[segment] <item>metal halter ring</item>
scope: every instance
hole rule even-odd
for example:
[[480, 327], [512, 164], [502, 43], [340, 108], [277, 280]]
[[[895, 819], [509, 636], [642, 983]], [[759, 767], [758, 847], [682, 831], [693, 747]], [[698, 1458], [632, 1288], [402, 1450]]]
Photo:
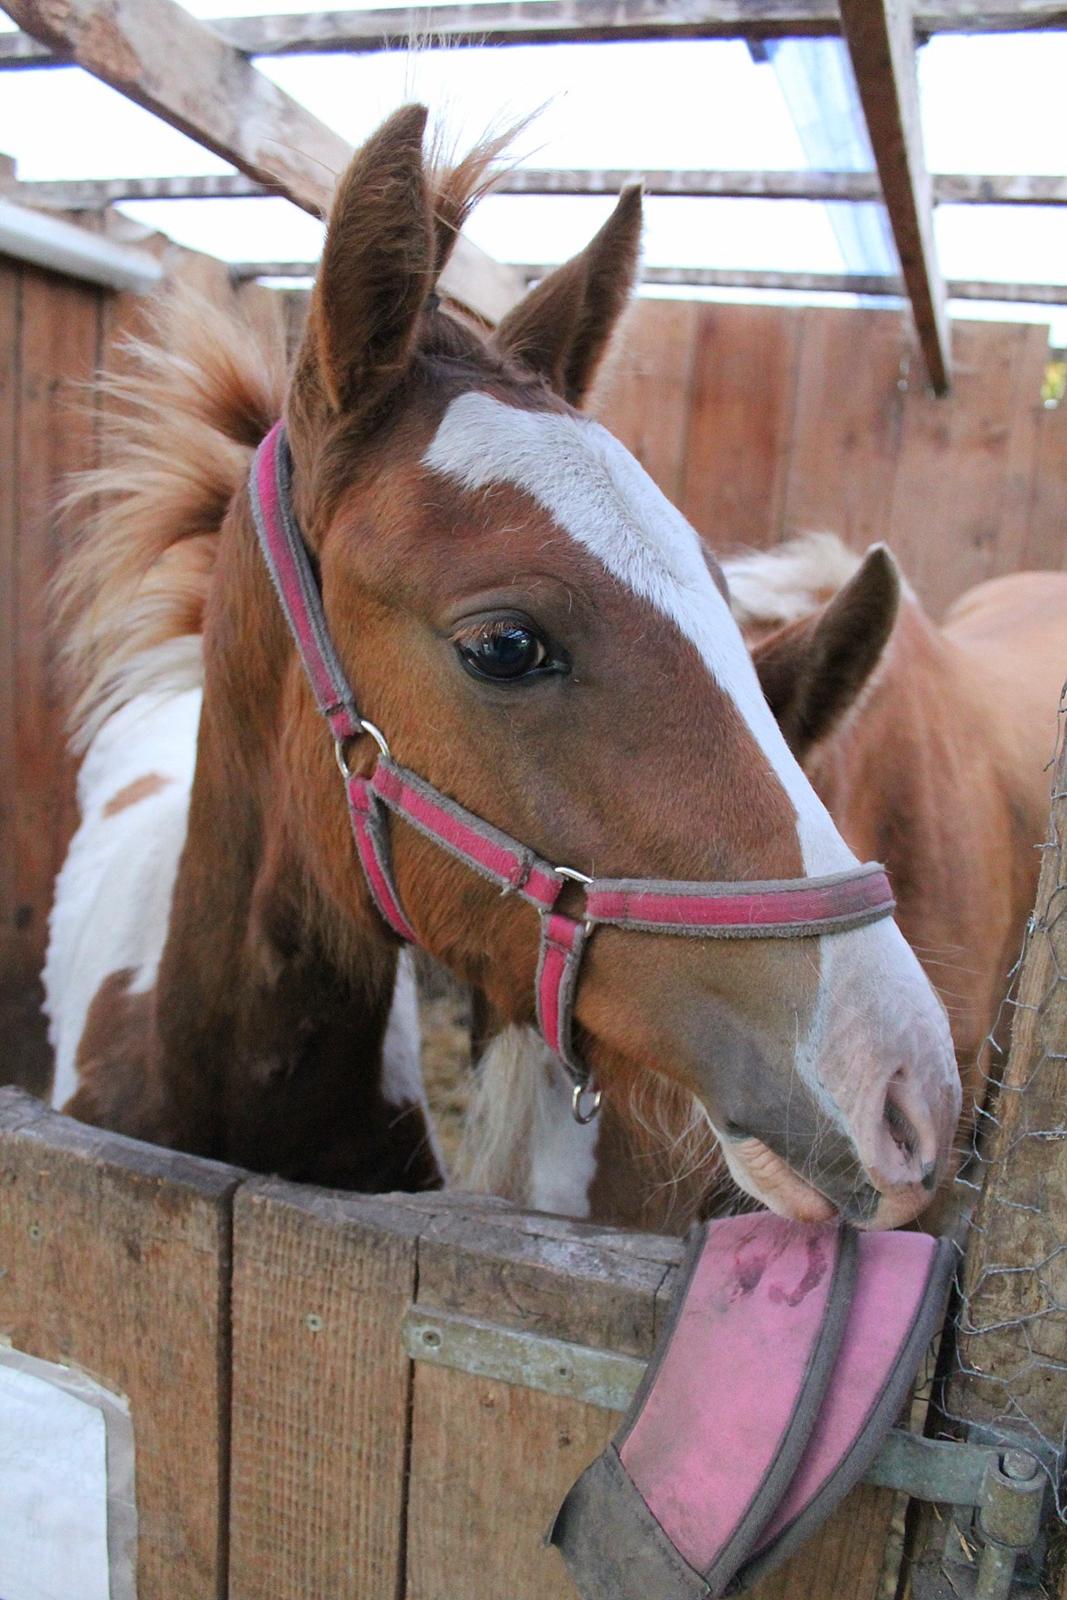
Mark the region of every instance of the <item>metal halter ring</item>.
[[[370, 735], [376, 744], [381, 755], [390, 759], [390, 751], [385, 736], [377, 726], [365, 719], [361, 719], [359, 731]], [[350, 739], [335, 738], [335, 759], [342, 775], [347, 781], [354, 775], [347, 762], [346, 746], [350, 743]]]
[[[603, 1097], [603, 1091], [591, 1083], [576, 1082], [573, 1087], [571, 1107], [574, 1120], [581, 1126], [589, 1125], [599, 1113]], [[591, 1102], [590, 1109], [584, 1111], [582, 1102], [587, 1095]]]

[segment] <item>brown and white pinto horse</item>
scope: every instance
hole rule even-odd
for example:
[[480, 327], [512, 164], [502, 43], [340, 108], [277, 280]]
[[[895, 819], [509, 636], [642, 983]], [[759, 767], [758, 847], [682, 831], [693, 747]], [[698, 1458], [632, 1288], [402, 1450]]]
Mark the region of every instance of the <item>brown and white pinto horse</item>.
[[[339, 187], [304, 339], [284, 400], [297, 518], [318, 572], [329, 629], [363, 713], [386, 733], [397, 761], [546, 859], [602, 875], [700, 880], [780, 880], [850, 871], [856, 861], [784, 743], [699, 539], [616, 440], [577, 412], [635, 277], [641, 197], [630, 190], [587, 250], [544, 281], [489, 337], [438, 305], [433, 287], [489, 162], [484, 151], [444, 174], [426, 171], [422, 108], [395, 114], [359, 153]], [[83, 827], [60, 877], [46, 984], [63, 1101], [74, 1115], [152, 1140], [309, 1180], [372, 1189], [440, 1182], [419, 1093], [409, 983], [354, 857], [342, 782], [256, 542], [246, 482], [249, 457], [282, 403], [266, 364], [214, 318], [185, 349], [147, 352], [139, 421], [86, 492], [108, 496], [66, 581], [68, 625], [83, 683]], [[949, 1155], [959, 1089], [943, 1009], [891, 919], [827, 937], [712, 941], [603, 927], [590, 940], [576, 1000], [579, 1050], [609, 1097], [651, 1072], [699, 1098], [742, 1184], [797, 1218], [846, 1213], [871, 1226], [897, 1225], [920, 1211]], [[532, 1022], [538, 917], [403, 822], [390, 824], [394, 882], [418, 941], [516, 1025]], [[370, 774], [378, 748], [365, 734], [347, 751], [348, 766]], [[202, 597], [202, 638], [188, 637], [191, 623], [189, 592]]]
[[[759, 677], [785, 736], [852, 849], [887, 864], [897, 899], [897, 920], [948, 1010], [964, 1093], [963, 1147], [985, 1081], [978, 1060], [997, 1015], [1033, 900], [1047, 822], [1049, 758], [1055, 741], [1057, 703], [1067, 674], [1067, 573], [1023, 573], [986, 582], [962, 595], [939, 626], [929, 618], [883, 546], [860, 558], [832, 535], [814, 535], [724, 564], [734, 612], [752, 649]], [[683, 1228], [697, 1211], [730, 1201], [714, 1148], [683, 1097], [606, 1105], [598, 1127], [576, 1128], [567, 1114], [565, 1082], [539, 1040], [512, 1030], [490, 1046], [481, 1068], [465, 1153], [466, 1181], [528, 1204], [630, 1225]], [[509, 1123], [495, 1113], [507, 1103]]]

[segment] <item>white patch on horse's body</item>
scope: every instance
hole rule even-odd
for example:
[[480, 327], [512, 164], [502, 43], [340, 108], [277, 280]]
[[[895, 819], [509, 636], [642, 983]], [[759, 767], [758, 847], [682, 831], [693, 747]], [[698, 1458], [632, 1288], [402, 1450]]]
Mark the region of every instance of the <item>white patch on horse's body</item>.
[[562, 1063], [545, 1046], [542, 1070], [531, 1074], [535, 1086], [533, 1101], [533, 1133], [527, 1206], [543, 1212], [559, 1213], [581, 1219], [589, 1216], [591, 1187], [597, 1171], [599, 1123], [596, 1119], [584, 1125], [577, 1122], [571, 1111], [573, 1086]]
[[[794, 808], [804, 872], [812, 877], [846, 870], [858, 863], [788, 747], [764, 696], [751, 658], [727, 602], [710, 575], [697, 534], [625, 448], [599, 424], [573, 414], [527, 411], [511, 407], [483, 392], [467, 392], [451, 402], [423, 459], [424, 465], [473, 492], [503, 481], [530, 495], [558, 525], [620, 581], [670, 619], [697, 650], [712, 679], [731, 700]], [[844, 1129], [866, 1073], [852, 1068], [885, 1051], [880, 1029], [890, 1026], [908, 1041], [908, 1053], [946, 1056], [945, 1074], [955, 1073], [946, 1026], [940, 1018], [941, 1038], [931, 1016], [932, 993], [917, 961], [892, 921], [882, 920], [842, 938], [818, 939], [818, 989], [810, 1025], [796, 1041], [795, 1068], [835, 1125]]]
[[[202, 694], [199, 688], [182, 687], [171, 691], [159, 687], [139, 694], [108, 716], [93, 736], [78, 777], [80, 823], [57, 881], [44, 976], [45, 1006], [55, 1061], [52, 1105], [62, 1107], [77, 1088], [76, 1055], [92, 1002], [108, 976], [131, 968], [130, 993], [145, 993], [153, 988], [167, 933], [173, 890], [186, 833]], [[151, 774], [164, 781], [133, 802], [114, 809], [112, 802]]]
[[503, 1196], [522, 1206], [582, 1218], [590, 1215], [590, 1190], [597, 1168], [598, 1124], [578, 1125], [571, 1115], [571, 1085], [564, 1068], [534, 1028], [510, 1025], [491, 1041], [477, 1066], [455, 1181], [464, 1189]]

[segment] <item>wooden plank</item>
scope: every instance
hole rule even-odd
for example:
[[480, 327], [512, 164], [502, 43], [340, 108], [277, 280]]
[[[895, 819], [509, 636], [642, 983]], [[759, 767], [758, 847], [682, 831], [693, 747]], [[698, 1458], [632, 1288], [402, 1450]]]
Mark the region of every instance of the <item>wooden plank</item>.
[[[313, 214], [327, 214], [336, 180], [353, 153], [346, 141], [258, 71], [236, 47], [195, 19], [175, 0], [9, 0], [8, 13], [26, 31], [229, 162]], [[499, 265], [463, 238], [441, 280], [444, 290], [484, 318], [494, 321], [519, 298], [520, 286], [510, 270]]]
[[796, 313], [780, 306], [701, 306], [694, 357], [691, 407], [686, 438], [680, 508], [717, 553], [741, 546], [764, 548], [781, 537], [788, 461], [793, 427], [797, 370], [803, 323]]
[[[406, 1600], [500, 1600], [572, 1600], [573, 1590], [557, 1552], [543, 1548], [543, 1534], [570, 1484], [612, 1436], [618, 1417], [583, 1404], [416, 1362], [412, 1443]], [[655, 1340], [657, 1295], [682, 1255], [679, 1241], [669, 1242], [671, 1263], [637, 1254], [629, 1238], [568, 1226], [562, 1234], [546, 1219], [517, 1215], [509, 1222], [492, 1215], [478, 1223], [462, 1212], [441, 1214], [428, 1225], [419, 1244], [419, 1304], [438, 1310], [453, 1310], [557, 1337], [647, 1358]]]
[[92, 463], [92, 425], [79, 386], [90, 381], [97, 358], [99, 290], [28, 266], [22, 271], [16, 460], [17, 512], [12, 580], [16, 605], [13, 720], [14, 808], [11, 847], [15, 863], [14, 904], [14, 947], [9, 953], [9, 977], [22, 991], [18, 1041], [19, 1081], [45, 1089], [52, 1069], [41, 1006], [40, 975], [44, 959], [54, 879], [72, 831], [75, 768], [65, 757], [65, 721], [50, 623], [49, 588], [58, 564], [59, 536], [53, 503], [65, 474]]
[[945, 288], [937, 258], [933, 229], [932, 189], [924, 158], [917, 83], [911, 0], [840, 0], [841, 24], [851, 60], [905, 282], [929, 378], [936, 393], [948, 392], [951, 366]]
[[138, 1521], [138, 1592], [142, 1600], [226, 1600], [224, 1493], [228, 1442], [228, 1297], [230, 1201], [240, 1175], [218, 1164], [181, 1156], [77, 1124], [15, 1090], [0, 1090], [0, 1161], [4, 1197], [0, 1215], [0, 1333], [22, 1352], [82, 1369], [129, 1401], [135, 1436]]
[[233, 1330], [233, 1430], [231, 1492], [231, 1571], [229, 1600], [322, 1600], [326, 1596], [394, 1600], [401, 1591], [410, 1377], [400, 1337], [401, 1318], [416, 1294], [416, 1236], [425, 1219], [419, 1213], [356, 1196], [343, 1196], [274, 1180], [253, 1180], [240, 1192], [234, 1214]]
[[970, 323], [956, 325], [956, 379], [951, 404], [943, 405], [912, 377], [905, 400], [901, 446], [889, 520], [889, 540], [922, 600], [935, 617], [967, 587], [1003, 570], [998, 545], [1010, 457], [1017, 392], [1017, 363], [1026, 347], [1027, 333], [1023, 325]]
[[[788, 199], [866, 203], [881, 200], [881, 186], [876, 173], [841, 171], [747, 171], [660, 169], [549, 169], [518, 167], [500, 174], [493, 193], [580, 196], [615, 196], [625, 184], [639, 180], [647, 196]], [[128, 200], [239, 198], [261, 196], [278, 192], [242, 173], [48, 180], [17, 182], [13, 166], [7, 177], [0, 171], [0, 189], [14, 201], [29, 206], [94, 210]], [[1067, 206], [1067, 179], [1053, 176], [960, 175], [935, 175], [932, 180], [934, 202], [967, 205]]]
[[874, 310], [810, 310], [804, 313], [804, 334], [797, 385], [797, 410], [789, 456], [783, 527], [787, 536], [814, 531], [834, 531], [859, 551], [888, 534], [889, 512], [900, 444], [904, 402], [900, 381], [915, 347], [914, 333], [896, 313]]
[[623, 326], [603, 378], [598, 382], [591, 409], [639, 460], [668, 498], [675, 502], [681, 500], [693, 363], [700, 309], [696, 303], [647, 300], [636, 303]]
[[6, 466], [0, 474], [0, 838], [7, 842], [0, 852], [0, 1081], [27, 1081], [36, 1087], [43, 1078], [39, 1046], [25, 1062], [22, 1058], [28, 1011], [19, 926], [15, 851], [10, 845], [15, 836], [17, 767], [14, 752], [18, 615], [17, 600], [19, 441], [18, 422], [21, 345], [21, 269], [14, 263], [0, 259], [0, 459]]
[[[996, 555], [996, 573], [1025, 570], [1029, 564], [1028, 548], [1034, 511], [1035, 485], [1039, 482], [1042, 424], [1045, 414], [1041, 392], [1050, 353], [1047, 325], [1031, 324], [1022, 328], [1015, 363], [1015, 381]], [[1061, 550], [1063, 559], [1067, 559], [1067, 484], [1060, 482]]]
[[1024, 564], [1029, 569], [1067, 569], [1067, 403], [1060, 402], [1059, 406], [1042, 409], [1037, 422], [1038, 444], [1030, 502]]
[[[836, 35], [841, 29], [835, 0], [513, 0], [494, 0], [486, 5], [452, 4], [213, 19], [211, 27], [241, 51], [251, 55], [379, 51], [428, 37], [444, 45], [510, 45], [611, 42], [657, 39], [820, 37]], [[981, 33], [1066, 25], [1067, 9], [1055, 0], [935, 0], [915, 7], [915, 30], [922, 39], [938, 31]], [[70, 59], [59, 46], [51, 49], [24, 34], [0, 35], [0, 68], [56, 66]]]

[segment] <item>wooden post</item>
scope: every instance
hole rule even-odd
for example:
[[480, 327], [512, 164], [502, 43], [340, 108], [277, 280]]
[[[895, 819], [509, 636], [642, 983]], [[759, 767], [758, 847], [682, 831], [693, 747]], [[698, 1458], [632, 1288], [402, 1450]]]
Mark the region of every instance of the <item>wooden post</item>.
[[950, 384], [949, 333], [945, 291], [934, 243], [931, 182], [924, 159], [915, 62], [913, 15], [910, 0], [841, 0], [841, 26], [848, 46], [901, 266], [930, 380], [936, 393], [946, 393]]
[[[960, 1428], [977, 1425], [1008, 1432], [1040, 1457], [1050, 1471], [1062, 1470], [1067, 1404], [1067, 994], [1067, 740], [1056, 760], [1049, 833], [1015, 995], [1010, 1053], [992, 1109], [981, 1166], [984, 1179], [961, 1276], [962, 1304], [954, 1364], [943, 1410]], [[918, 1523], [912, 1590], [918, 1600], [937, 1600], [956, 1591], [940, 1578], [945, 1525], [926, 1511]]]
[[79, 1369], [129, 1402], [134, 1432], [138, 1526], [138, 1594], [141, 1600], [226, 1600], [226, 1491], [229, 1451], [229, 1257], [230, 1201], [241, 1175], [232, 1168], [175, 1154], [76, 1123], [14, 1088], [0, 1090], [0, 1335], [25, 1354]]

